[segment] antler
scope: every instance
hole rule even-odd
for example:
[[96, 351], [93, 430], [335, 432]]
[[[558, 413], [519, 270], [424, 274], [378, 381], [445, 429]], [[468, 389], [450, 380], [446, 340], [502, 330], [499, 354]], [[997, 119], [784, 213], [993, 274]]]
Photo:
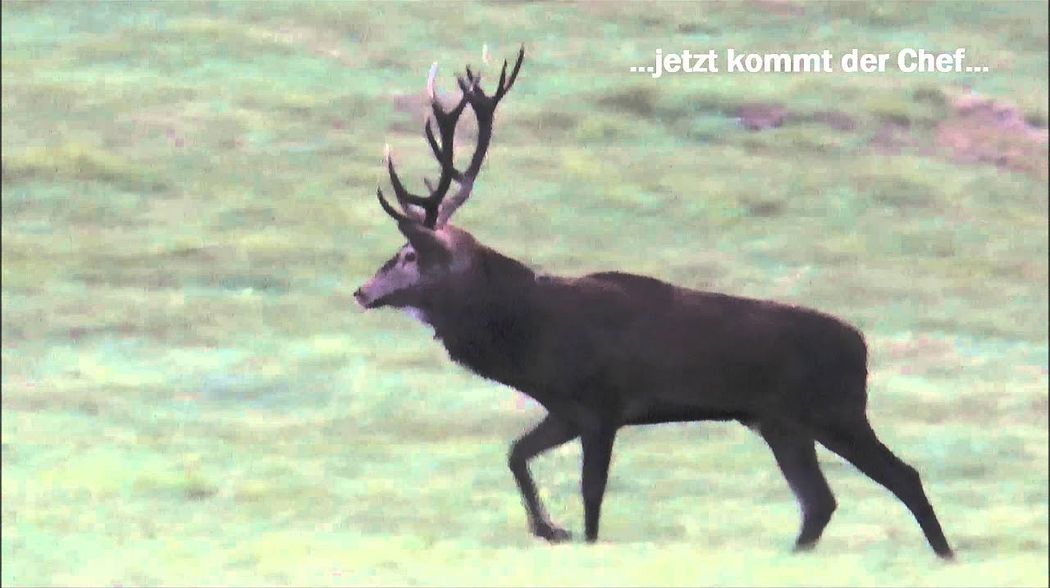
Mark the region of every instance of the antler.
[[[436, 186], [424, 178], [430, 196], [423, 197], [412, 194], [406, 190], [397, 173], [388, 147], [385, 156], [390, 181], [403, 212], [399, 212], [386, 201], [381, 189], [377, 187], [377, 196], [383, 209], [399, 222], [415, 222], [431, 228], [443, 226], [455, 211], [468, 199], [483, 162], [491, 138], [494, 113], [499, 102], [514, 84], [524, 58], [524, 44], [522, 46], [511, 74], [507, 76], [508, 61], [504, 62], [497, 88], [491, 96], [485, 94], [480, 85], [480, 74], [475, 74], [467, 65], [466, 77], [456, 76], [462, 94], [460, 101], [447, 112], [441, 105], [433, 88], [438, 64], [432, 64], [428, 77], [426, 89], [431, 102], [432, 116], [428, 116], [424, 128], [424, 134], [442, 169]], [[467, 169], [461, 172], [454, 167], [454, 134], [460, 116], [468, 102], [475, 114], [478, 126], [477, 144]], [[453, 179], [460, 187], [450, 199], [444, 200]], [[440, 140], [433, 135], [432, 120], [437, 124]], [[483, 51], [483, 60], [487, 55], [487, 51]]]

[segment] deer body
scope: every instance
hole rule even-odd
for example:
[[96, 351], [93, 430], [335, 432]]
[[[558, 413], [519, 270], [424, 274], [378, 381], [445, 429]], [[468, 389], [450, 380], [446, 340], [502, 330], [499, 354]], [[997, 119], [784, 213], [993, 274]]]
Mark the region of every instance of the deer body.
[[[486, 96], [479, 79], [468, 67], [466, 79], [458, 79], [463, 97], [447, 111], [433, 94], [434, 67], [427, 84], [440, 141], [427, 120], [425, 135], [442, 169], [437, 185], [427, 182], [430, 197], [412, 196], [401, 183], [388, 151], [387, 166], [401, 212], [390, 205], [379, 190], [378, 200], [409, 242], [354, 294], [363, 308], [403, 308], [430, 325], [452, 359], [475, 373], [514, 388], [536, 399], [548, 412], [547, 418], [512, 444], [507, 461], [521, 493], [532, 533], [553, 542], [569, 539], [569, 534], [549, 521], [528, 468], [528, 461], [546, 450], [579, 438], [583, 447], [582, 490], [587, 541], [597, 540], [600, 514], [616, 433], [622, 426], [705, 420], [737, 420], [757, 431], [768, 444], [802, 510], [802, 526], [795, 549], [808, 549], [815, 545], [837, 505], [817, 462], [814, 442], [820, 442], [892, 492], [910, 509], [937, 555], [950, 559], [952, 552], [915, 471], [879, 442], [866, 417], [867, 352], [862, 333], [834, 317], [806, 308], [679, 287], [654, 278], [619, 272], [604, 272], [571, 279], [537, 274], [525, 265], [483, 245], [467, 232], [446, 223], [450, 216], [469, 196], [489, 143], [495, 106], [514, 83], [524, 55], [523, 49], [508, 79], [506, 62], [494, 95]], [[469, 103], [479, 122], [477, 147], [465, 171], [456, 170], [451, 149], [457, 118]], [[460, 189], [448, 200], [444, 198], [453, 181]]]
[[[569, 279], [538, 275], [520, 263], [483, 248], [476, 267], [445, 291], [430, 291], [422, 311], [453, 359], [477, 374], [525, 392], [548, 409], [583, 427], [599, 415], [620, 425], [690, 420], [688, 413], [721, 416], [749, 422], [770, 411], [820, 412], [823, 393], [833, 408], [844, 394], [855, 394], [862, 407], [867, 354], [860, 334], [835, 318], [797, 307], [681, 288], [649, 277], [610, 272]], [[842, 380], [853, 379], [852, 386], [822, 386], [822, 370], [834, 373]]]

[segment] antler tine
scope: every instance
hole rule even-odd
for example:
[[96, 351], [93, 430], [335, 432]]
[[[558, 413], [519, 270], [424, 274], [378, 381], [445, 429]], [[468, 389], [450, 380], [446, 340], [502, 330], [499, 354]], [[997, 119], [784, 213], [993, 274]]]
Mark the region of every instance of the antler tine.
[[391, 183], [394, 189], [396, 199], [404, 212], [409, 218], [417, 218], [421, 220], [423, 217], [418, 211], [412, 208], [413, 205], [423, 207], [425, 211], [428, 205], [427, 199], [412, 194], [407, 191], [400, 180], [395, 168], [390, 147], [387, 144], [384, 155]]
[[479, 89], [479, 87], [475, 82], [469, 69], [467, 73], [469, 79], [465, 81], [462, 76], [457, 76], [456, 81], [461, 91], [469, 103], [470, 100], [469, 95], [474, 91]]
[[431, 101], [437, 100], [434, 85], [438, 67], [438, 62], [433, 62], [431, 68], [430, 68], [426, 85], [426, 92]]
[[[444, 133], [440, 144], [434, 136], [433, 130], [430, 124], [431, 120], [428, 116], [425, 126], [425, 135], [435, 157], [444, 167], [447, 164], [448, 171], [451, 175], [451, 179], [459, 181], [461, 175], [459, 171], [454, 169], [450, 158], [443, 151], [442, 144], [449, 144]], [[432, 196], [439, 191], [432, 186], [428, 184], [428, 190], [430, 190]]]
[[382, 192], [381, 187], [377, 186], [377, 198], [381, 206], [386, 213], [400, 223], [401, 222], [413, 222], [412, 219], [401, 213], [391, 205], [389, 203]]
[[[444, 111], [434, 87], [434, 83], [438, 67], [438, 63], [434, 61], [429, 72], [426, 88], [427, 94], [431, 102], [431, 106], [434, 116], [440, 127], [449, 122], [455, 122], [461, 114], [467, 103], [467, 96], [461, 96], [460, 101], [452, 109], [447, 112]], [[429, 116], [426, 124], [429, 126]]]
[[390, 145], [386, 144], [384, 148], [384, 161], [387, 165], [395, 190], [395, 194], [399, 204], [404, 212], [404, 217], [420, 221], [424, 218], [420, 211], [412, 207], [412, 195], [407, 193], [401, 184], [392, 163], [392, 151]]
[[515, 64], [509, 79], [505, 86], [504, 83], [506, 76], [506, 69], [508, 64], [506, 60], [504, 61], [497, 90], [495, 95], [500, 98], [509, 91], [515, 82], [524, 58], [524, 44], [522, 44]]
[[441, 145], [439, 144], [434, 136], [431, 124], [431, 117], [427, 116], [424, 127], [424, 134], [436, 158], [441, 159]]

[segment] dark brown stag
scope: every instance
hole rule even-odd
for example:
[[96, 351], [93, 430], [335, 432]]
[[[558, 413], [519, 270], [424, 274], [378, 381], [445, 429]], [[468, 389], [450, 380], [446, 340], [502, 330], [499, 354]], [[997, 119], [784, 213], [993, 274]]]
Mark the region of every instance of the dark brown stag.
[[[543, 452], [580, 437], [583, 450], [582, 482], [586, 540], [595, 541], [615, 435], [622, 426], [702, 420], [736, 420], [756, 430], [770, 447], [801, 508], [802, 522], [795, 549], [808, 549], [816, 543], [837, 505], [818, 464], [814, 441], [820, 442], [897, 496], [914, 515], [937, 555], [947, 558], [953, 555], [916, 472], [879, 441], [866, 416], [867, 351], [862, 334], [844, 322], [811, 309], [678, 287], [649, 277], [609, 271], [571, 279], [537, 274], [523, 264], [481, 244], [469, 233], [446, 223], [470, 195], [490, 142], [495, 108], [515, 82], [524, 57], [523, 47], [509, 75], [506, 61], [492, 95], [482, 91], [480, 76], [469, 69], [457, 79], [461, 94], [457, 102], [443, 106], [434, 91], [435, 63], [427, 83], [432, 113], [425, 125], [425, 136], [441, 168], [437, 184], [426, 182], [428, 196], [410, 194], [400, 179], [388, 150], [386, 165], [400, 211], [376, 191], [380, 203], [408, 241], [354, 296], [364, 308], [392, 307], [407, 310], [433, 327], [452, 359], [480, 375], [525, 392], [548, 410], [547, 418], [511, 445], [508, 464], [522, 495], [532, 533], [549, 541], [568, 540], [569, 534], [550, 521], [538, 497], [527, 461]], [[469, 105], [478, 125], [477, 146], [465, 169], [456, 169], [453, 149], [457, 120]]]

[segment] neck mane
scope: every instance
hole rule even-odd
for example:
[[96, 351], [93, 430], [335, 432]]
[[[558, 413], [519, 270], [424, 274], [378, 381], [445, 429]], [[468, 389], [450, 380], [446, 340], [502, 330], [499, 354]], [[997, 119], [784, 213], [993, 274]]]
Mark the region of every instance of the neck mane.
[[427, 315], [435, 330], [436, 337], [442, 341], [452, 359], [483, 376], [509, 384], [508, 379], [521, 372], [519, 363], [532, 354], [530, 350], [535, 340], [536, 273], [524, 264], [487, 248], [480, 247], [472, 267], [428, 297]]

